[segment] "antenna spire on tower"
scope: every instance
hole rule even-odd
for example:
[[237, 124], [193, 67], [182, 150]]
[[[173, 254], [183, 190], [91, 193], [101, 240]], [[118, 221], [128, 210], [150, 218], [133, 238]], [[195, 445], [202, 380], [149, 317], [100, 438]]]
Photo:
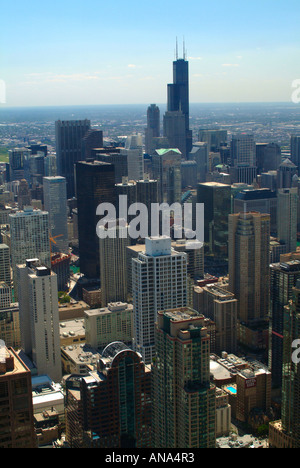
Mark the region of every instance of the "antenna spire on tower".
[[178, 60], [178, 40], [176, 36], [176, 60]]

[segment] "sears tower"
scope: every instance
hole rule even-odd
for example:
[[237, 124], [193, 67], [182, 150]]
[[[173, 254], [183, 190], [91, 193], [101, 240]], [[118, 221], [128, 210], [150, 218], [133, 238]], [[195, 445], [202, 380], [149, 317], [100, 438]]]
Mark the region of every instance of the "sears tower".
[[167, 85], [167, 111], [164, 116], [164, 133], [172, 147], [177, 147], [182, 153], [185, 159], [192, 148], [192, 133], [189, 128], [189, 68], [184, 45], [183, 46], [183, 58], [178, 58], [178, 48], [176, 43], [176, 59], [173, 63], [173, 83]]

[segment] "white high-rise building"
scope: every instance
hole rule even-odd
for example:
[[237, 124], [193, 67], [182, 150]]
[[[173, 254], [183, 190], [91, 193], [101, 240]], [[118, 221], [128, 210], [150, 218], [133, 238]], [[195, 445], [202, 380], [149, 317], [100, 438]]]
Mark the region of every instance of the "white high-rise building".
[[155, 325], [158, 311], [187, 306], [187, 257], [185, 253], [173, 250], [171, 246], [171, 238], [162, 236], [158, 237], [146, 238], [145, 252], [140, 252], [137, 258], [132, 259], [132, 282], [134, 314], [135, 342], [136, 350], [140, 352], [146, 365], [151, 363], [154, 352], [154, 337]]
[[52, 250], [67, 254], [69, 252], [68, 229], [67, 223], [68, 219], [67, 210], [67, 201], [66, 178], [58, 176], [56, 177], [43, 177], [44, 208], [49, 214], [49, 219], [51, 235], [55, 243], [52, 247]]
[[3, 244], [0, 244], [0, 282], [4, 282], [8, 285], [11, 286], [11, 278], [10, 257], [10, 252], [9, 247], [5, 244], [1, 243]]
[[19, 290], [20, 326], [22, 349], [30, 358], [36, 367], [39, 375], [46, 374], [55, 382], [60, 382], [62, 375], [59, 326], [58, 292], [57, 281], [57, 275], [41, 263], [36, 259], [32, 259], [21, 265], [17, 265], [17, 270]]
[[39, 258], [42, 264], [43, 264], [50, 268], [51, 266], [50, 254], [49, 225], [49, 213], [44, 211], [32, 209], [34, 207], [25, 207], [24, 211], [20, 211], [9, 215], [11, 234], [11, 255], [15, 293], [15, 298], [18, 292], [16, 279], [16, 265], [23, 264], [29, 258]]
[[100, 245], [100, 267], [101, 289], [101, 299], [102, 307], [107, 307], [108, 304], [112, 302], [127, 302], [127, 281], [126, 268], [127, 248], [130, 244], [128, 229], [127, 225], [119, 225], [115, 227], [101, 227], [98, 232], [98, 234], [103, 237], [99, 239]]
[[141, 133], [136, 135], [129, 136], [126, 142], [125, 148], [121, 150], [121, 154], [127, 155], [128, 175], [128, 179], [136, 181], [140, 180], [144, 178], [144, 167], [143, 144], [142, 137]]

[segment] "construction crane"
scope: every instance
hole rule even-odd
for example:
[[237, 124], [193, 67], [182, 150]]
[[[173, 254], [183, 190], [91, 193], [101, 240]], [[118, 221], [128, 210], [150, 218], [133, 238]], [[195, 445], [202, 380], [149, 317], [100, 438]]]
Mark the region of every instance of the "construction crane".
[[55, 240], [56, 238], [63, 237], [62, 233], [61, 235], [53, 236], [55, 237], [50, 236], [49, 238], [50, 242], [50, 259], [52, 256], [52, 242], [53, 244], [57, 244], [57, 242]]

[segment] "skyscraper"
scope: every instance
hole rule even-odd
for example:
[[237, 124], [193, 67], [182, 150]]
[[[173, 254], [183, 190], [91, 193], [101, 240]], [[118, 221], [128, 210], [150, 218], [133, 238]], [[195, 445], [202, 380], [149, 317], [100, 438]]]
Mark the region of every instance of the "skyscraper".
[[193, 306], [193, 289], [194, 285], [198, 279], [203, 278], [204, 274], [204, 249], [203, 244], [199, 242], [197, 248], [195, 244], [193, 249], [190, 249], [188, 243], [185, 239], [180, 239], [171, 243], [175, 251], [180, 252], [184, 252], [187, 256], [187, 268], [188, 290], [188, 306]]
[[74, 166], [76, 162], [82, 160], [82, 140], [90, 128], [90, 121], [86, 119], [87, 120], [61, 121], [56, 121], [55, 124], [56, 146], [57, 170], [57, 174], [66, 178], [67, 186], [67, 198], [71, 198], [75, 196]]
[[299, 403], [300, 395], [300, 365], [299, 358], [293, 356], [293, 352], [295, 348], [294, 341], [300, 339], [300, 317], [299, 313], [300, 301], [300, 282], [298, 279], [296, 285], [293, 291], [293, 299], [285, 309], [284, 314], [284, 331], [283, 354], [282, 396], [282, 420], [283, 430], [291, 436], [295, 448], [300, 448], [300, 407]]
[[204, 237], [207, 255], [212, 255], [215, 260], [226, 259], [228, 258], [228, 216], [231, 212], [231, 189], [229, 185], [213, 182], [204, 183], [198, 184], [197, 191], [197, 203], [204, 203]]
[[256, 160], [256, 149], [255, 145], [254, 136], [251, 134], [240, 133], [242, 134], [236, 134], [232, 136], [231, 145], [231, 164], [232, 166], [230, 172], [234, 183], [246, 183], [251, 185], [256, 177], [257, 173]]
[[0, 399], [1, 403], [0, 422], [1, 431], [0, 432], [0, 448], [37, 448], [37, 443], [34, 425], [32, 395], [31, 372], [20, 358], [18, 354], [11, 348], [7, 348], [3, 340], [0, 339]]
[[[192, 146], [192, 133], [189, 127], [189, 66], [186, 57], [185, 45], [183, 43], [183, 58], [178, 59], [178, 49], [176, 43], [176, 59], [173, 63], [173, 83], [167, 85], [167, 113], [173, 113], [174, 120], [181, 119], [181, 114], [184, 116], [185, 140], [185, 151], [182, 156], [186, 159], [188, 154], [191, 150]], [[172, 143], [174, 142], [170, 142], [171, 147], [178, 147]]]
[[32, 259], [21, 265], [17, 265], [19, 293], [20, 319], [22, 350], [31, 358], [37, 369], [38, 375], [46, 374], [55, 382], [60, 383], [62, 374], [59, 327], [58, 294], [57, 278], [55, 273], [45, 266], [40, 263], [38, 259]]
[[240, 134], [236, 134], [232, 136], [231, 147], [231, 155], [232, 163], [236, 166], [255, 166], [256, 162], [256, 150], [255, 145], [254, 138], [252, 134], [246, 134], [242, 133]]
[[13, 150], [9, 150], [9, 181], [20, 180], [25, 179], [25, 171], [26, 163], [30, 156], [31, 152], [28, 148], [17, 148]]
[[205, 142], [196, 142], [198, 143], [194, 143], [190, 153], [189, 154], [189, 160], [193, 160], [196, 161], [197, 165], [197, 182], [200, 183], [206, 182], [206, 175], [208, 171], [209, 161], [209, 157], [208, 144]]
[[159, 107], [155, 104], [151, 104], [147, 110], [147, 126], [145, 130], [145, 150], [147, 154], [152, 154], [155, 149], [155, 146], [152, 138], [156, 138], [160, 137], [160, 111]]
[[48, 153], [44, 160], [44, 171], [45, 177], [53, 177], [57, 176], [57, 165], [56, 154], [50, 153], [49, 155]]
[[215, 448], [215, 408], [216, 404], [215, 387], [210, 381], [210, 338], [204, 322], [204, 316], [189, 308], [184, 307], [170, 310], [166, 309], [158, 312], [155, 330], [155, 358], [152, 366], [153, 396], [153, 444], [155, 448]]
[[81, 160], [85, 160], [89, 159], [93, 157], [92, 152], [93, 149], [102, 148], [103, 146], [103, 131], [95, 129], [89, 129], [85, 135], [82, 140], [82, 155]]
[[0, 246], [0, 282], [4, 282], [8, 285], [11, 286], [11, 278], [10, 257], [10, 251], [9, 247], [5, 244], [1, 243]]
[[287, 262], [282, 262], [270, 265], [270, 325], [269, 348], [269, 368], [271, 369], [272, 377], [272, 385], [276, 388], [282, 388], [282, 383], [283, 346], [284, 316], [284, 307], [288, 305], [293, 296], [293, 289], [296, 285], [298, 279], [300, 279], [300, 260], [292, 260]]
[[128, 175], [128, 179], [136, 181], [143, 178], [144, 172], [144, 164], [143, 149], [142, 134], [132, 135], [127, 139], [126, 143], [125, 148], [121, 150], [121, 155], [127, 156]]
[[24, 179], [23, 178], [20, 182], [19, 186], [18, 197], [18, 206], [19, 210], [23, 210], [25, 206], [30, 206], [31, 204], [31, 199], [28, 182]]
[[173, 149], [157, 149], [152, 159], [153, 165], [153, 173], [154, 177], [158, 182], [158, 202], [172, 204], [175, 202], [181, 202], [181, 152], [177, 148]]
[[298, 188], [291, 188], [289, 189], [279, 189], [277, 196], [277, 205], [278, 209], [277, 214], [277, 234], [278, 240], [284, 242], [287, 246], [287, 252], [295, 252], [297, 247], [297, 221], [298, 199]]
[[275, 143], [269, 143], [264, 147], [263, 152], [263, 156], [262, 161], [260, 161], [262, 166], [260, 172], [269, 172], [267, 171], [277, 170], [281, 163], [281, 149], [279, 145]]
[[49, 213], [49, 221], [51, 236], [54, 240], [55, 244], [52, 246], [52, 250], [67, 254], [69, 251], [68, 228], [67, 223], [68, 220], [67, 207], [66, 178], [58, 176], [56, 177], [44, 177], [43, 180], [44, 206], [45, 210]]
[[138, 203], [142, 203], [147, 207], [148, 213], [148, 234], [150, 237], [151, 233], [152, 218], [151, 215], [151, 208], [152, 204], [158, 203], [158, 181], [150, 179], [146, 173], [142, 180], [137, 181], [136, 186], [136, 194], [137, 198], [136, 199]]
[[127, 302], [127, 291], [126, 258], [127, 248], [130, 244], [128, 226], [117, 221], [117, 225], [114, 227], [101, 227], [97, 233], [102, 233], [99, 240], [100, 246], [100, 267], [101, 289], [101, 299], [102, 307], [106, 307], [110, 302]]
[[233, 200], [234, 208], [233, 212], [235, 213], [250, 212], [255, 211], [257, 212], [270, 214], [270, 230], [273, 235], [277, 235], [277, 195], [276, 191], [272, 191], [266, 188], [258, 189], [243, 190], [236, 195]]
[[300, 166], [300, 135], [292, 134], [291, 137], [290, 145], [291, 147], [291, 160], [297, 167], [298, 169]]
[[267, 327], [265, 323], [269, 310], [269, 279], [270, 219], [270, 215], [257, 213], [229, 214], [229, 290], [235, 294], [236, 299], [238, 299], [238, 311], [239, 329], [238, 336], [240, 342], [250, 347], [255, 346], [255, 334], [258, 334], [258, 339], [262, 350], [267, 345], [261, 341], [261, 335]]
[[289, 159], [285, 159], [280, 165], [277, 170], [277, 187], [278, 189], [282, 189], [291, 188], [293, 185], [293, 180], [295, 175], [297, 175], [298, 171], [298, 167]]
[[107, 163], [97, 161], [89, 162], [80, 162], [76, 163], [76, 186], [77, 196], [78, 218], [79, 253], [80, 261], [80, 270], [87, 278], [100, 279], [100, 265], [99, 240], [96, 230], [97, 224], [100, 219], [96, 213], [98, 205], [102, 203], [111, 203], [115, 205], [116, 201], [115, 192], [115, 179], [114, 166]]
[[203, 307], [202, 312], [204, 316], [211, 319], [216, 325], [216, 340], [215, 351], [219, 356], [224, 351], [235, 354], [237, 351], [237, 308], [238, 302], [233, 293], [230, 292], [216, 284], [208, 284], [203, 289]]
[[300, 339], [300, 316], [299, 312], [300, 304], [300, 281], [299, 278], [293, 291], [292, 299], [284, 309], [283, 334], [283, 363], [282, 386], [282, 397], [281, 420], [270, 423], [269, 443], [272, 448], [300, 448], [300, 407], [299, 403], [300, 395], [300, 371], [299, 352], [297, 352], [297, 347], [299, 350], [299, 345], [297, 341], [296, 351], [294, 342]]
[[163, 123], [163, 127], [164, 135], [167, 139], [169, 144], [169, 148], [177, 148], [181, 153], [183, 159], [187, 159], [188, 152], [186, 138], [185, 117], [182, 111], [168, 111], [164, 113]]
[[115, 183], [117, 184], [122, 183], [122, 178], [127, 177], [128, 179], [128, 169], [127, 154], [121, 153], [121, 149], [118, 151], [104, 153], [102, 152], [95, 152], [95, 158], [99, 161], [105, 162], [114, 165], [115, 173]]
[[11, 234], [11, 255], [13, 274], [15, 297], [17, 298], [18, 291], [17, 286], [16, 267], [18, 264], [22, 264], [29, 258], [39, 258], [41, 262], [49, 268], [51, 267], [50, 253], [49, 226], [49, 213], [45, 211], [35, 210], [31, 207], [27, 207], [23, 210], [9, 215]]
[[132, 282], [135, 328], [135, 337], [136, 349], [142, 354], [144, 362], [147, 364], [151, 363], [154, 352], [154, 328], [158, 311], [176, 307], [185, 307], [187, 304], [187, 258], [185, 253], [174, 252], [171, 247], [171, 239], [167, 237], [159, 237], [157, 238], [146, 238], [146, 248], [145, 252], [140, 252], [137, 258], [132, 259]]
[[206, 142], [208, 146], [208, 151], [211, 152], [217, 152], [219, 151], [221, 147], [225, 146], [227, 143], [227, 131], [225, 130], [211, 129], [200, 129], [198, 133], [198, 141], [201, 142]]
[[79, 380], [77, 376], [70, 376], [66, 381], [66, 440], [72, 448], [151, 448], [151, 369], [143, 363], [140, 354], [136, 353], [120, 342], [114, 342], [105, 348], [95, 370]]

